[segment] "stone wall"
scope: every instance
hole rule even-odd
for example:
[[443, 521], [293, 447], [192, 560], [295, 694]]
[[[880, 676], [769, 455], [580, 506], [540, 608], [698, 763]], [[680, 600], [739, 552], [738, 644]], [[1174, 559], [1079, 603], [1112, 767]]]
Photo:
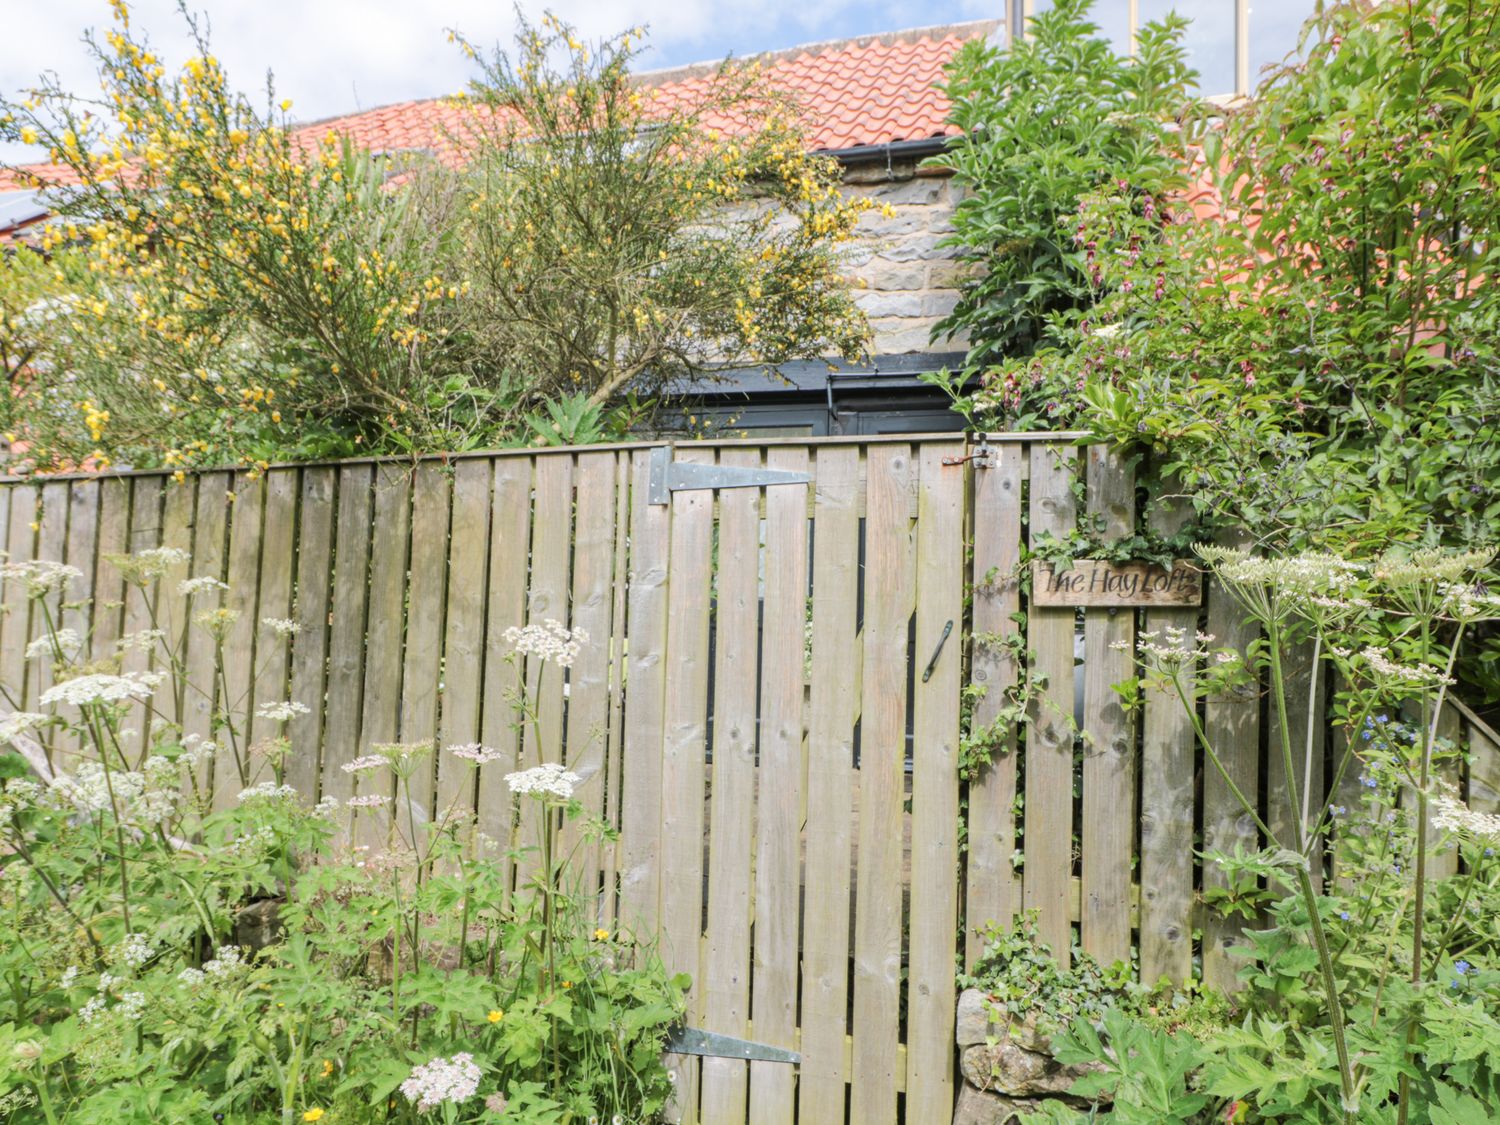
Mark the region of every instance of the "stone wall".
[[[845, 193], [867, 197], [877, 205], [860, 219], [858, 244], [848, 257], [856, 301], [869, 319], [874, 336], [873, 350], [875, 355], [933, 351], [962, 351], [966, 346], [966, 337], [931, 339], [932, 327], [955, 308], [958, 284], [970, 267], [958, 263], [951, 249], [937, 247], [938, 241], [952, 230], [952, 214], [961, 192], [950, 176], [916, 168], [914, 161], [854, 165], [845, 170]], [[887, 204], [894, 213], [887, 217], [880, 210]]]

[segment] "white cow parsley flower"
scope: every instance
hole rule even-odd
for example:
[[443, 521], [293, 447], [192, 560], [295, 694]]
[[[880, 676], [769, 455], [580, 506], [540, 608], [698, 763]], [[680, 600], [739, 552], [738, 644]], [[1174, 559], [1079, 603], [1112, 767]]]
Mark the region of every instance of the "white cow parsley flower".
[[501, 751], [475, 743], [449, 747], [449, 751], [455, 757], [469, 762], [477, 766], [503, 758]]
[[17, 711], [0, 718], [0, 743], [5, 743], [36, 728], [49, 721], [51, 716], [42, 713]]
[[42, 694], [40, 702], [44, 704], [64, 703], [79, 706], [103, 703], [119, 703], [131, 700], [144, 700], [150, 698], [163, 679], [162, 673], [144, 672], [131, 672], [120, 675], [101, 673], [82, 675], [55, 685]]
[[181, 581], [177, 588], [179, 594], [189, 597], [221, 591], [227, 591], [229, 588], [227, 584], [212, 576], [199, 576]]
[[25, 659], [52, 659], [60, 653], [62, 659], [70, 660], [76, 657], [82, 648], [82, 637], [75, 629], [68, 627], [58, 628], [54, 633], [36, 638], [27, 645], [25, 651]]
[[40, 597], [63, 590], [75, 579], [82, 577], [82, 571], [75, 567], [49, 560], [31, 560], [21, 562], [7, 563], [0, 567], [0, 576], [9, 581], [18, 581], [25, 584], [29, 597]]
[[409, 1078], [402, 1083], [400, 1089], [409, 1101], [415, 1103], [418, 1112], [425, 1112], [446, 1102], [456, 1106], [476, 1095], [482, 1073], [470, 1053], [461, 1052], [448, 1059], [436, 1058], [413, 1069]]
[[340, 768], [347, 773], [357, 773], [370, 771], [387, 766], [389, 761], [382, 755], [363, 755], [343, 764]]
[[279, 636], [285, 638], [300, 632], [300, 625], [296, 620], [268, 617], [262, 618], [262, 624]]
[[256, 712], [257, 717], [276, 722], [285, 722], [297, 716], [310, 713], [310, 709], [306, 705], [293, 701], [263, 704]]
[[563, 800], [571, 799], [575, 787], [583, 781], [579, 775], [565, 770], [561, 763], [545, 763], [539, 766], [505, 775], [505, 780], [512, 793], [518, 796], [554, 797]]
[[568, 629], [556, 620], [548, 619], [542, 624], [532, 624], [523, 628], [511, 627], [504, 632], [504, 639], [516, 654], [553, 662], [564, 668], [571, 666], [583, 645], [589, 641], [588, 633], [582, 629]]
[[389, 803], [393, 798], [385, 795], [369, 794], [349, 798], [345, 803], [347, 807], [356, 809], [363, 808], [374, 808], [383, 806]]
[[237, 795], [237, 802], [243, 803], [260, 800], [286, 800], [295, 799], [298, 794], [294, 787], [272, 781], [265, 781], [240, 791]]

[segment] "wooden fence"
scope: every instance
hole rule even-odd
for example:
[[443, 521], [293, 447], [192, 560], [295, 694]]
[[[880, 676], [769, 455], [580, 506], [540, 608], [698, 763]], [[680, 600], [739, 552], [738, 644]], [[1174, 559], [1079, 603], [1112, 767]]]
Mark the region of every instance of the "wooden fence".
[[[425, 801], [470, 803], [494, 837], [511, 827], [503, 775], [517, 764], [562, 760], [584, 777], [584, 800], [621, 830], [617, 844], [587, 854], [604, 919], [659, 934], [664, 958], [695, 977], [691, 1019], [703, 1029], [801, 1049], [801, 1068], [719, 1059], [678, 1061], [684, 1115], [714, 1125], [945, 1122], [953, 1110], [955, 958], [977, 955], [974, 924], [1036, 909], [1043, 935], [1064, 955], [1074, 940], [1105, 962], [1138, 954], [1142, 976], [1232, 982], [1235, 929], [1195, 905], [1217, 875], [1194, 852], [1257, 845], [1255, 828], [1199, 753], [1177, 701], [1151, 696], [1137, 717], [1123, 711], [1112, 685], [1131, 676], [1136, 629], [1202, 625], [1228, 645], [1251, 639], [1232, 602], [1210, 590], [1206, 607], [1125, 610], [1028, 607], [1016, 574], [1025, 536], [1063, 535], [1085, 519], [1110, 536], [1134, 529], [1137, 497], [1130, 472], [1100, 448], [1034, 436], [994, 435], [979, 469], [965, 440], [952, 436], [692, 443], [675, 449], [677, 463], [809, 474], [812, 483], [652, 494], [650, 445], [491, 453], [412, 463], [367, 460], [234, 472], [120, 474], [11, 483], [0, 489], [0, 534], [11, 557], [63, 559], [85, 572], [74, 604], [49, 607], [104, 654], [153, 615], [180, 622], [187, 612], [176, 583], [190, 574], [222, 577], [239, 618], [226, 644], [224, 687], [256, 704], [294, 698], [312, 709], [292, 722], [289, 781], [310, 799], [351, 794], [345, 764], [373, 743], [434, 738], [443, 746], [479, 740], [507, 755], [472, 778], [441, 757], [420, 784]], [[541, 736], [517, 745], [507, 706], [506, 628], [550, 618], [587, 630], [591, 638], [566, 680], [521, 668], [540, 694]], [[1016, 649], [984, 638], [1015, 634], [1023, 621], [1033, 671], [1046, 676], [1031, 717], [977, 781], [961, 784], [958, 755], [963, 683], [985, 686], [973, 721], [987, 724], [1019, 673]], [[1283, 780], [1264, 752], [1263, 700], [1251, 690], [1208, 701], [1204, 719], [1239, 786], [1262, 796]], [[43, 618], [13, 581], [0, 592], [0, 681], [22, 707], [45, 691], [48, 672], [23, 654]], [[126, 586], [106, 555], [160, 545], [184, 547], [194, 559], [159, 585], [154, 608]], [[1482, 809], [1500, 803], [1500, 751], [1473, 717], [1457, 719], [1475, 756], [1469, 796]], [[193, 631], [190, 672], [212, 694], [210, 641]], [[257, 623], [269, 616], [301, 623], [292, 644], [268, 644]], [[190, 699], [174, 719], [207, 736], [208, 707]], [[217, 792], [232, 800], [238, 779], [219, 776]]]

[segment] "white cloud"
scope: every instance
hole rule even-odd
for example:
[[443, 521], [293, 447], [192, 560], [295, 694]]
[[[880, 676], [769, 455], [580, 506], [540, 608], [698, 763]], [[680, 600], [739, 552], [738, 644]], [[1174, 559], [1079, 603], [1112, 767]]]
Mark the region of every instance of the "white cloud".
[[[306, 121], [403, 100], [452, 93], [462, 88], [473, 71], [446, 38], [444, 29], [455, 26], [479, 44], [507, 43], [514, 29], [514, 8], [502, 0], [192, 0], [189, 9], [207, 14], [214, 49], [237, 87], [254, 92], [262, 88], [268, 70], [274, 71], [278, 97], [293, 98], [295, 118]], [[551, 6], [589, 36], [611, 34], [637, 24], [649, 26], [651, 49], [640, 66], [663, 66], [783, 47], [812, 40], [984, 16], [1004, 0], [949, 0], [916, 8], [890, 0], [757, 0], [552, 0]], [[53, 70], [68, 88], [90, 93], [97, 88], [95, 72], [80, 36], [86, 27], [107, 27], [110, 16], [107, 0], [0, 0], [0, 87], [9, 96], [33, 83], [41, 70]], [[174, 0], [139, 0], [131, 5], [133, 27], [146, 30], [169, 66], [180, 63], [192, 50]], [[525, 0], [523, 7], [535, 19], [547, 5], [547, 0]], [[13, 146], [0, 159], [37, 158]]]

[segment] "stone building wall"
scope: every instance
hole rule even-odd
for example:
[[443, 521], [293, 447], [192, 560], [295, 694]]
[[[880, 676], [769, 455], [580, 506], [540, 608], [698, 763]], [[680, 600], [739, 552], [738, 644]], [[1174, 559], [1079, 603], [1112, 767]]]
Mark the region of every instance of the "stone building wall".
[[[868, 197], [877, 205], [862, 217], [859, 228], [860, 240], [848, 258], [856, 302], [868, 317], [874, 336], [874, 355], [937, 351], [964, 351], [966, 337], [932, 339], [932, 327], [955, 307], [958, 283], [972, 267], [957, 262], [953, 249], [937, 247], [938, 240], [952, 231], [952, 214], [961, 192], [951, 176], [907, 162], [888, 165], [882, 162], [849, 166], [845, 173], [845, 193]], [[880, 212], [886, 204], [895, 212], [888, 218]]]

